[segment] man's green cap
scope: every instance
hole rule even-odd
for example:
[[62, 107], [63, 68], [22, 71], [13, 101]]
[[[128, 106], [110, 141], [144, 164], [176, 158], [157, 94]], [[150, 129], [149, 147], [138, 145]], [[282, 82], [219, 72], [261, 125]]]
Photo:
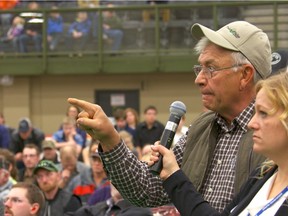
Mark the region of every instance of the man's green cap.
[[39, 169], [43, 169], [51, 172], [57, 172], [59, 171], [57, 167], [52, 161], [47, 160], [44, 160], [40, 161], [34, 169], [33, 172], [33, 174], [36, 174]]

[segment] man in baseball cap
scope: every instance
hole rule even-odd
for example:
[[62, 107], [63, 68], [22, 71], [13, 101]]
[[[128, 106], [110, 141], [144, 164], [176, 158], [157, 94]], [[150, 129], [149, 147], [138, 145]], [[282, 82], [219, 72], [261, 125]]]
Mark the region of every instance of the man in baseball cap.
[[288, 50], [286, 49], [278, 49], [272, 53], [272, 70], [271, 75], [273, 75], [283, 71], [285, 71], [287, 70], [288, 62]]
[[216, 31], [215, 31], [197, 23], [192, 26], [191, 32], [194, 37], [199, 40], [204, 36], [208, 38], [208, 40], [217, 45], [226, 49], [234, 51], [238, 51], [242, 53], [251, 63], [255, 68], [258, 73], [262, 79], [267, 77], [271, 72], [271, 49], [269, 40], [267, 34], [257, 27], [245, 21], [236, 21], [228, 24]]
[[57, 167], [52, 161], [47, 160], [43, 160], [38, 163], [33, 172], [36, 177], [37, 182], [39, 187], [44, 193], [47, 204], [44, 210], [43, 215], [49, 215], [58, 216], [63, 215], [68, 212], [73, 212], [82, 206], [81, 199], [69, 192], [61, 189], [58, 186], [61, 176]]
[[[255, 96], [255, 86], [257, 81], [268, 77], [271, 71], [271, 50], [268, 36], [259, 28], [245, 21], [234, 21], [215, 31], [200, 24], [194, 24], [191, 30], [192, 34], [198, 41], [194, 49], [199, 55], [198, 59], [199, 65], [193, 66], [196, 77], [194, 82], [198, 86], [201, 96], [203, 106], [208, 110], [195, 118], [188, 130], [187, 135], [182, 137], [174, 146], [173, 151], [181, 169], [192, 182], [195, 188], [210, 205], [221, 213], [225, 207], [240, 190], [241, 186], [249, 177], [251, 171], [266, 159], [253, 151], [253, 132], [247, 127], [254, 113]], [[141, 205], [158, 206], [168, 204], [169, 198], [163, 189], [161, 179], [152, 175], [148, 167], [144, 165], [135, 157], [130, 157], [125, 144], [120, 141], [119, 135], [114, 129], [101, 107], [85, 101], [71, 98], [67, 100], [73, 105], [79, 106], [83, 110], [81, 116], [91, 116], [89, 121], [79, 121], [80, 127], [93, 129], [93, 138], [101, 140], [101, 147], [99, 153], [104, 162], [105, 170], [109, 170], [109, 177], [120, 192], [134, 204]], [[101, 122], [104, 124], [98, 124], [94, 122]], [[134, 177], [137, 172], [137, 178]]]
[[41, 160], [49, 160], [55, 163], [55, 164], [59, 164], [60, 162], [60, 154], [58, 150], [56, 149], [55, 142], [52, 140], [45, 140], [42, 142], [42, 146], [43, 154], [41, 156]]
[[44, 160], [40, 161], [34, 169], [33, 173], [36, 174], [37, 174], [38, 170], [43, 169], [50, 172], [57, 172], [59, 171], [56, 165], [52, 162], [48, 160]]

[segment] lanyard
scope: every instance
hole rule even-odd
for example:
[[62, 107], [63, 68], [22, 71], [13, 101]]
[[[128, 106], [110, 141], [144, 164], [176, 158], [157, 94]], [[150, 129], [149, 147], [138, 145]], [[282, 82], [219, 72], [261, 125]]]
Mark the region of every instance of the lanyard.
[[[288, 186], [286, 186], [281, 192], [268, 203], [254, 216], [258, 216], [260, 215], [266, 210], [269, 208], [279, 200], [288, 190]], [[247, 216], [250, 216], [250, 214], [249, 212]]]

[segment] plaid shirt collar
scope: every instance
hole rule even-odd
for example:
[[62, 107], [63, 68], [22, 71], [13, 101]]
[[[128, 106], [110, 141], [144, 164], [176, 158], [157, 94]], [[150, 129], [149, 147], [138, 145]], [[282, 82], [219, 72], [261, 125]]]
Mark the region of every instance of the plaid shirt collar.
[[222, 116], [220, 116], [217, 112], [215, 115], [215, 119], [217, 123], [221, 128], [222, 130], [227, 131], [232, 131], [238, 124], [244, 132], [247, 132], [247, 126], [252, 117], [254, 113], [254, 109], [255, 101], [254, 99], [231, 123], [231, 127], [229, 129], [227, 126], [226, 122]]

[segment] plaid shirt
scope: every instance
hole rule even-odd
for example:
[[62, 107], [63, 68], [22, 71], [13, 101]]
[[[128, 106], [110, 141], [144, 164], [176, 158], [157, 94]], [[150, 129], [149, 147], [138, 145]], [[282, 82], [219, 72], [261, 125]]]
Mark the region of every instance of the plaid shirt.
[[[111, 152], [102, 152], [100, 147], [99, 153], [102, 159], [104, 166], [106, 172], [113, 185], [121, 192], [122, 196], [135, 205], [151, 207], [164, 205], [171, 202], [170, 201], [167, 194], [162, 187], [162, 180], [157, 176], [153, 176], [149, 171], [147, 164], [138, 160], [136, 156], [130, 151], [122, 141]], [[233, 182], [235, 175], [235, 166], [237, 150], [237, 144], [239, 143], [241, 136], [253, 114], [254, 103], [251, 103], [232, 123], [228, 130], [230, 135], [225, 135], [224, 131], [220, 130], [218, 142], [209, 170], [209, 174], [216, 168], [212, 175], [207, 176], [207, 180], [204, 185], [201, 192], [204, 193], [205, 198], [214, 199], [211, 203], [212, 206], [218, 209], [223, 208], [231, 199], [233, 191]], [[187, 135], [182, 136], [173, 149], [177, 162], [181, 167], [183, 154], [185, 148], [187, 139]], [[223, 166], [226, 180], [222, 182]], [[219, 116], [215, 116], [218, 118], [218, 124], [224, 123]], [[223, 154], [223, 148], [226, 152], [227, 145], [230, 148], [228, 153]], [[223, 163], [216, 167], [215, 161], [220, 161]], [[210, 187], [215, 190], [210, 197]], [[230, 182], [228, 193], [226, 193], [227, 189], [227, 182]], [[235, 162], [231, 164], [231, 159]]]
[[237, 159], [237, 155], [239, 143], [242, 136], [247, 130], [247, 125], [253, 115], [254, 103], [251, 103], [241, 114], [232, 121], [231, 125], [227, 126], [226, 121], [220, 116], [216, 114], [216, 121], [219, 126], [218, 137], [212, 160], [206, 174], [205, 179], [203, 186], [200, 190], [200, 192], [207, 201], [216, 209], [221, 212], [225, 207], [232, 199], [234, 194], [234, 190], [235, 170]]

